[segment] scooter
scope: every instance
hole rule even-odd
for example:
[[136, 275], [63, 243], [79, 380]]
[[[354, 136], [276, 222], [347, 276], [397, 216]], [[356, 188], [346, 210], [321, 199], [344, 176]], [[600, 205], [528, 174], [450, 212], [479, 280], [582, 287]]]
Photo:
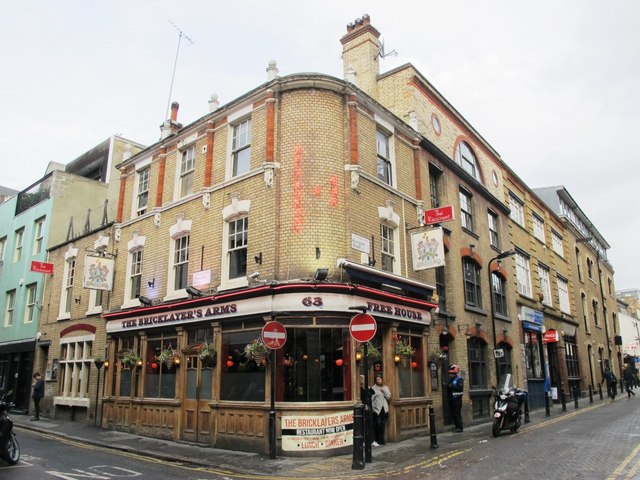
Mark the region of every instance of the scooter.
[[492, 429], [492, 435], [497, 438], [502, 430], [509, 430], [515, 434], [521, 425], [522, 411], [522, 407], [527, 399], [528, 393], [524, 390], [513, 387], [511, 383], [511, 374], [508, 373], [499, 391], [494, 388], [495, 403], [494, 404], [494, 415]]
[[8, 415], [9, 408], [15, 406], [6, 399], [12, 395], [13, 391], [10, 390], [0, 397], [0, 457], [10, 464], [13, 465], [19, 461], [20, 455], [20, 447], [14, 432], [13, 429], [13, 422]]

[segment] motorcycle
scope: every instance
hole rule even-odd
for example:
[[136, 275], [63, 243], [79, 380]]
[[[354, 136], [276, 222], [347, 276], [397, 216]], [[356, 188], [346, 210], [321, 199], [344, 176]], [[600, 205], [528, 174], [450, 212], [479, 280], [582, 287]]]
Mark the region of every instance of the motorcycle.
[[15, 406], [6, 399], [12, 395], [13, 391], [10, 390], [0, 397], [0, 457], [10, 464], [13, 465], [19, 461], [20, 455], [20, 447], [14, 432], [13, 429], [13, 423], [8, 414], [9, 407]]
[[495, 399], [494, 408], [494, 415], [492, 429], [492, 435], [497, 438], [502, 430], [509, 430], [515, 434], [521, 425], [522, 411], [522, 407], [527, 400], [528, 393], [524, 390], [514, 387], [511, 383], [511, 374], [507, 374], [500, 390], [497, 390], [494, 386], [494, 395]]

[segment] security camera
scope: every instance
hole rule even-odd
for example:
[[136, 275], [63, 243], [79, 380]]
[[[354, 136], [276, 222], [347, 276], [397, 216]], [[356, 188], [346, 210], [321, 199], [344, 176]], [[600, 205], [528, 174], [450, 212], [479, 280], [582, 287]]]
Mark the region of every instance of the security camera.
[[257, 279], [260, 275], [260, 272], [256, 271], [257, 272], [253, 272], [249, 277], [249, 279], [253, 280]]

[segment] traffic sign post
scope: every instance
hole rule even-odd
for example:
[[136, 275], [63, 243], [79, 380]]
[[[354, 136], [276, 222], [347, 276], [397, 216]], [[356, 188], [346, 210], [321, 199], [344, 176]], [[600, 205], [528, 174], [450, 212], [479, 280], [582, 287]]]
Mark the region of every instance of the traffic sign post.
[[350, 331], [352, 338], [359, 342], [363, 343], [363, 362], [365, 374], [364, 377], [364, 392], [362, 400], [364, 404], [364, 450], [365, 462], [372, 463], [371, 445], [372, 441], [372, 413], [371, 396], [369, 392], [368, 373], [368, 342], [374, 337], [377, 331], [377, 323], [374, 317], [364, 312], [353, 316], [350, 323]]
[[276, 421], [275, 400], [276, 350], [282, 348], [286, 342], [287, 334], [285, 327], [280, 323], [276, 321], [268, 321], [263, 328], [261, 336], [264, 344], [271, 350], [270, 359], [270, 400], [269, 423], [269, 455], [270, 459], [276, 459]]

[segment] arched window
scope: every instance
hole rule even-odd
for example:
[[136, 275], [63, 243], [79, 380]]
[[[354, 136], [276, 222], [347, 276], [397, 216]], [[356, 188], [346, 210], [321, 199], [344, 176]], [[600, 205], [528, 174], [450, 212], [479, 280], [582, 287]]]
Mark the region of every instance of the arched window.
[[460, 142], [456, 148], [455, 157], [455, 161], [468, 173], [477, 180], [480, 180], [476, 157], [471, 148], [466, 142]]

